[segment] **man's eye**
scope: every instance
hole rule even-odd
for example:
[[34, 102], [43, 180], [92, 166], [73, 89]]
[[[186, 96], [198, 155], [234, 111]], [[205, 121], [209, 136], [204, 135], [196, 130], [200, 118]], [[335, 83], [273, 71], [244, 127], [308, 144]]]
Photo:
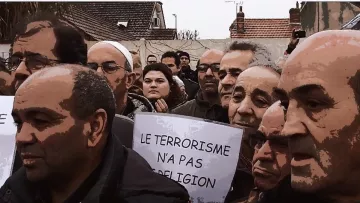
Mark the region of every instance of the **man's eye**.
[[38, 126], [43, 126], [49, 124], [49, 121], [42, 119], [35, 119], [37, 118], [33, 119], [34, 124]]
[[232, 96], [233, 101], [236, 102], [241, 102], [243, 100], [243, 96], [238, 94], [236, 94]]
[[226, 75], [226, 73], [219, 73], [219, 76], [220, 80], [224, 79]]
[[238, 75], [239, 77], [240, 72], [236, 72], [234, 73], [235, 72], [231, 73], [232, 76], [237, 78]]
[[268, 106], [268, 102], [266, 100], [262, 99], [256, 99], [254, 103], [255, 103], [255, 105], [261, 108], [264, 108]]
[[310, 100], [306, 101], [306, 104], [307, 108], [316, 110], [317, 109], [320, 107], [321, 107], [321, 103], [315, 100]]

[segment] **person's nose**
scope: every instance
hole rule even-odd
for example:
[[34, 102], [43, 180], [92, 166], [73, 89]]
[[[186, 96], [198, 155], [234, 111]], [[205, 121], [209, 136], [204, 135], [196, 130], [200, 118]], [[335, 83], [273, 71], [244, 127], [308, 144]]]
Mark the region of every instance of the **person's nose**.
[[286, 137], [290, 137], [295, 135], [299, 135], [306, 134], [306, 128], [301, 118], [303, 118], [305, 113], [302, 109], [298, 107], [298, 105], [296, 101], [294, 101], [289, 103], [288, 109], [286, 113], [284, 128], [282, 130], [281, 135], [285, 136]]
[[253, 105], [250, 97], [249, 96], [245, 96], [245, 98], [241, 101], [239, 106], [237, 110], [238, 113], [243, 116], [245, 115], [249, 115], [253, 114], [253, 110], [252, 109]]
[[213, 72], [212, 72], [211, 68], [208, 68], [206, 72], [205, 71], [206, 76], [213, 76]]
[[269, 141], [266, 141], [261, 147], [254, 155], [254, 159], [253, 157], [254, 162], [259, 161], [257, 160], [262, 161], [272, 161], [273, 159], [272, 152], [271, 148], [269, 144]]
[[96, 70], [98, 73], [103, 74], [103, 71], [101, 67], [99, 66]]
[[21, 127], [18, 131], [15, 138], [16, 138], [16, 143], [19, 148], [20, 148], [27, 145], [32, 144], [36, 142], [35, 136], [33, 133], [33, 127], [28, 123], [23, 123]]
[[231, 87], [233, 86], [235, 82], [234, 77], [230, 76], [230, 74], [228, 74], [220, 81], [221, 85], [225, 88], [227, 87]]
[[152, 88], [156, 88], [157, 86], [156, 82], [154, 81], [153, 80], [150, 84], [151, 89]]
[[27, 67], [26, 66], [25, 62], [23, 60], [16, 69], [15, 72], [15, 79], [19, 81], [25, 81], [31, 74], [31, 73]]

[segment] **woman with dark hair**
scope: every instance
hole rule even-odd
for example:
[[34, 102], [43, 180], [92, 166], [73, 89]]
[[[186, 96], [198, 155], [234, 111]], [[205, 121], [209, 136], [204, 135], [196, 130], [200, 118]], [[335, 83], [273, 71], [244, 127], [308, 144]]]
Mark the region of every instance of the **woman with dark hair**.
[[164, 64], [160, 63], [151, 64], [146, 66], [143, 71], [143, 93], [145, 97], [151, 101], [158, 113], [159, 112], [165, 113], [174, 108], [186, 102], [186, 98], [182, 92], [181, 92], [180, 88], [174, 79], [171, 70]]

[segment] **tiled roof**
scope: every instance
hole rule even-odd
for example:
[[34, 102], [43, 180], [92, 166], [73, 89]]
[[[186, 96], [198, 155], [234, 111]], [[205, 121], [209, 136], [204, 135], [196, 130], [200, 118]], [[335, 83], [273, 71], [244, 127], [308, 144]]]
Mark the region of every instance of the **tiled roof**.
[[[290, 38], [292, 33], [292, 29], [290, 26], [290, 22], [289, 18], [271, 19], [248, 19], [244, 18], [245, 24], [245, 32], [243, 33], [238, 33], [236, 27], [236, 19], [230, 27], [231, 37], [232, 38]], [[300, 28], [301, 26], [302, 25], [297, 26]]]
[[155, 29], [149, 29], [156, 3], [162, 3], [160, 2], [150, 1], [138, 2], [131, 1], [127, 2], [123, 1], [124, 2], [95, 2], [77, 3], [73, 3], [73, 4], [85, 10], [90, 14], [107, 20], [115, 25], [119, 21], [128, 22], [127, 26], [124, 30], [128, 32], [132, 35], [137, 39], [144, 38], [148, 40], [155, 39], [174, 39], [174, 35], [172, 35], [172, 32], [177, 33], [172, 29], [160, 29], [160, 31]]
[[129, 33], [117, 27], [117, 25], [108, 22], [100, 18], [94, 16], [75, 6], [71, 6], [66, 13], [63, 14], [63, 17], [69, 22], [75, 26], [91, 36], [97, 40], [109, 40], [120, 41], [135, 40], [135, 37]]

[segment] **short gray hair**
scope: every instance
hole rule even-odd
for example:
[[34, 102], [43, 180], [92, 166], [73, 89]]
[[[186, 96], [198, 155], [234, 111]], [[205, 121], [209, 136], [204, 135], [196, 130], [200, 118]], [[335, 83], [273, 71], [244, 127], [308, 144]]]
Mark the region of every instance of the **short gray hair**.
[[226, 53], [233, 51], [251, 51], [255, 54], [253, 58], [250, 62], [249, 67], [258, 66], [263, 66], [270, 67], [276, 70], [276, 66], [274, 62], [273, 61], [271, 52], [264, 46], [260, 44], [248, 41], [234, 41], [229, 47], [226, 51]]

